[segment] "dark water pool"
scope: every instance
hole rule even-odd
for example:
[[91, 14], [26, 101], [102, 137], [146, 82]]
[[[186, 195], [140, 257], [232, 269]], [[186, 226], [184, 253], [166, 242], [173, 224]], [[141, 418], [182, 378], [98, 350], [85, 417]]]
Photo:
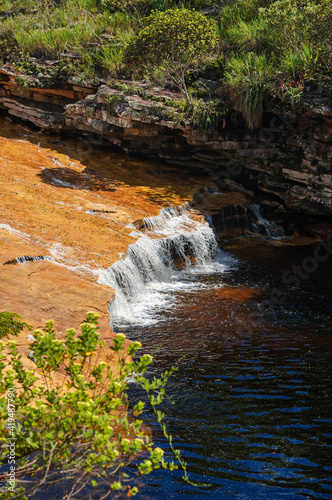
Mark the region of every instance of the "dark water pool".
[[[177, 307], [170, 311], [159, 311], [165, 320], [157, 325], [140, 327], [127, 331], [128, 338], [141, 340], [146, 351], [154, 351], [157, 372], [174, 364], [180, 356], [187, 355], [167, 387], [173, 403], [163, 403], [168, 428], [188, 465], [189, 477], [201, 486], [194, 487], [182, 481], [181, 472], [156, 471], [140, 481], [139, 499], [182, 499], [186, 496], [192, 499], [271, 499], [275, 500], [332, 499], [332, 414], [331, 410], [332, 310], [331, 289], [332, 263], [328, 261], [323, 264], [294, 290], [282, 283], [282, 272], [312, 253], [314, 247], [257, 247], [233, 253], [239, 259], [237, 268], [223, 275], [203, 276], [198, 278], [216, 287], [187, 293], [177, 292]], [[278, 287], [286, 295], [286, 302], [269, 316], [260, 314], [258, 305], [269, 297], [272, 287]], [[167, 443], [148, 412], [146, 417], [152, 426], [155, 443], [167, 448]]]

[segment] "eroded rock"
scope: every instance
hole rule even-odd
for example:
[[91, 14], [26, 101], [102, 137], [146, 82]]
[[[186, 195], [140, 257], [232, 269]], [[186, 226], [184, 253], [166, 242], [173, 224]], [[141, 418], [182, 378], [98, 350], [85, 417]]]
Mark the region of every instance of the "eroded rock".
[[[223, 190], [239, 191], [246, 197], [251, 191], [268, 199], [271, 195], [289, 209], [317, 215], [332, 216], [331, 186], [332, 182], [332, 110], [327, 99], [309, 99], [303, 103], [302, 115], [289, 115], [270, 112], [266, 114], [264, 127], [260, 131], [250, 132], [244, 128], [234, 126], [226, 116], [220, 132], [208, 133], [192, 129], [189, 124], [177, 118], [179, 113], [176, 107], [144, 98], [138, 94], [147, 91], [158, 97], [180, 99], [179, 95], [157, 88], [150, 88], [145, 84], [138, 84], [137, 94], [132, 89], [130, 95], [101, 84], [98, 89], [91, 84], [85, 86], [74, 81], [68, 82], [67, 88], [55, 89], [26, 88], [21, 92], [15, 84], [16, 73], [10, 67], [0, 69], [0, 105], [14, 116], [33, 123], [40, 128], [59, 132], [76, 131], [88, 136], [90, 141], [94, 136], [120, 148], [125, 152], [143, 155], [197, 171], [210, 172], [211, 177], [217, 177], [222, 171], [227, 173], [222, 180], [230, 182], [229, 188], [224, 184]], [[229, 172], [230, 161], [236, 161], [239, 173]]]

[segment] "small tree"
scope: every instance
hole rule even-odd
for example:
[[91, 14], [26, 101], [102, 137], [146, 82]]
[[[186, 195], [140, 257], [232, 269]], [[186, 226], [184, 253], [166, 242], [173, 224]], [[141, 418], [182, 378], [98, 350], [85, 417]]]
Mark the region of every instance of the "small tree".
[[[164, 416], [157, 408], [164, 398], [166, 382], [174, 369], [164, 373], [160, 378], [146, 379], [145, 374], [152, 361], [151, 355], [143, 355], [132, 361], [127, 355], [134, 356], [141, 347], [139, 342], [132, 343], [125, 349], [125, 334], [117, 334], [109, 350], [108, 362], [113, 360], [113, 367], [107, 362], [100, 360], [101, 351], [105, 355], [105, 344], [99, 339], [97, 314], [89, 312], [79, 334], [73, 329], [68, 330], [63, 340], [57, 340], [52, 321], [48, 322], [44, 331], [38, 330], [34, 332], [35, 340], [32, 345], [36, 371], [43, 377], [39, 380], [33, 372], [25, 369], [17, 349], [16, 341], [0, 342], [0, 482], [0, 499], [30, 499], [42, 486], [61, 481], [63, 488], [63, 499], [67, 500], [79, 494], [81, 499], [88, 484], [102, 487], [101, 499], [111, 496], [113, 492], [125, 489], [128, 497], [138, 492], [136, 487], [124, 486], [128, 478], [122, 469], [135, 459], [138, 474], [147, 474], [157, 468], [178, 468], [173, 462], [167, 463], [163, 457], [163, 450], [155, 446], [143, 428], [142, 413], [145, 404], [139, 400], [130, 406], [128, 400], [128, 380], [134, 381], [146, 391], [153, 409], [166, 437], [170, 440], [170, 446], [183, 467], [187, 480], [186, 465], [182, 460], [179, 451], [174, 449], [169, 435], [161, 422]], [[114, 360], [117, 364], [114, 371]]]
[[214, 48], [216, 41], [216, 31], [214, 21], [207, 18], [204, 14], [191, 10], [183, 8], [174, 10], [170, 9], [163, 12], [153, 12], [150, 16], [143, 20], [143, 26], [139, 33], [131, 39], [124, 53], [124, 61], [127, 66], [135, 70], [140, 69], [154, 70], [158, 68], [170, 80], [178, 87], [186, 101], [190, 104], [190, 99], [185, 81], [185, 76], [188, 70], [196, 64]]

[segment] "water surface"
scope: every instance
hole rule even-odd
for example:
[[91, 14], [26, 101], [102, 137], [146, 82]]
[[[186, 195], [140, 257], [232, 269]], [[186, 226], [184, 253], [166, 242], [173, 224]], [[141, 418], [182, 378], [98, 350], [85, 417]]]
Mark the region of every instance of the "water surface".
[[[168, 428], [187, 462], [191, 480], [211, 485], [195, 488], [183, 482], [180, 472], [155, 471], [140, 482], [139, 499], [180, 499], [184, 498], [243, 499], [332, 499], [332, 416], [331, 409], [332, 307], [330, 286], [331, 262], [326, 262], [295, 291], [282, 284], [282, 272], [312, 253], [313, 247], [292, 247], [262, 246], [233, 253], [238, 261], [223, 272], [196, 276], [194, 289], [168, 291], [177, 306], [156, 311], [159, 321], [152, 325], [128, 327], [127, 336], [142, 341], [145, 350], [154, 354], [157, 373], [175, 363], [180, 356], [187, 355], [167, 387], [174, 404], [167, 402], [163, 405]], [[260, 314], [257, 304], [266, 299], [273, 287], [279, 287], [288, 298], [270, 317]], [[151, 423], [157, 445], [168, 446], [148, 412], [146, 417]]]

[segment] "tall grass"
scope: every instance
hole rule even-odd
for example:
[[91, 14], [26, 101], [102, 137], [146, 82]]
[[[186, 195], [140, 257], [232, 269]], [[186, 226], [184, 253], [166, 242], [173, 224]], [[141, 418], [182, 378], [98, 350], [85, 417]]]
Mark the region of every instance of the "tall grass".
[[[10, 29], [16, 42], [19, 53], [25, 53], [35, 57], [52, 59], [67, 58], [66, 54], [77, 57], [74, 63], [78, 73], [85, 77], [93, 77], [99, 73], [103, 75], [112, 74], [120, 68], [121, 60], [121, 49], [128, 41], [133, 31], [134, 20], [128, 12], [118, 12], [112, 13], [98, 10], [98, 0], [67, 0], [57, 4], [53, 3], [49, 0], [37, 0], [37, 3], [26, 0], [22, 0], [21, 4], [25, 11], [6, 19], [1, 24], [5, 29]], [[16, 3], [12, 2], [7, 6], [15, 7]]]
[[286, 52], [281, 56], [279, 66], [284, 78], [295, 78], [303, 74], [305, 77], [310, 79], [314, 78], [321, 65], [319, 50], [313, 46], [310, 42], [304, 42], [300, 50]]
[[[217, 80], [227, 89], [235, 106], [243, 115], [251, 128], [255, 128], [260, 122], [265, 99], [269, 92], [276, 97], [282, 81], [288, 84], [302, 75], [304, 79], [322, 82], [332, 78], [331, 34], [332, 18], [332, 0], [4, 0], [0, 1], [0, 12], [10, 10], [16, 14], [12, 17], [0, 18], [0, 56], [3, 62], [16, 62], [36, 57], [58, 60], [63, 58], [63, 65], [67, 65], [81, 78], [116, 77], [123, 74], [122, 63], [122, 50], [134, 32], [139, 29], [142, 17], [150, 13], [152, 9], [160, 10], [185, 7], [199, 10], [214, 7], [207, 12], [217, 20], [219, 37], [218, 49], [212, 54], [208, 54], [205, 62], [188, 77], [188, 83], [194, 83], [198, 73], [201, 78]], [[160, 73], [156, 70], [151, 75], [155, 81]], [[166, 84], [161, 78], [159, 84]]]
[[232, 37], [234, 36], [234, 31], [237, 26], [242, 26], [242, 29], [253, 20], [257, 19], [260, 8], [267, 6], [271, 3], [271, 0], [237, 0], [227, 5], [221, 10], [219, 19], [220, 27], [220, 33], [223, 39], [227, 41], [232, 41]]
[[266, 54], [257, 54], [250, 52], [246, 54], [234, 54], [229, 60], [226, 66], [225, 79], [231, 90], [230, 95], [236, 109], [242, 113], [250, 129], [258, 127], [261, 123], [263, 112], [264, 99], [266, 96], [268, 88], [268, 83], [274, 71], [272, 62], [268, 60]]
[[79, 23], [72, 27], [68, 26], [64, 27], [45, 30], [37, 29], [33, 29], [26, 33], [19, 31], [15, 32], [16, 38], [21, 48], [25, 51], [33, 55], [43, 56], [48, 54], [50, 56], [59, 57], [60, 53], [64, 51], [74, 51], [82, 48], [88, 43], [94, 39], [94, 32], [92, 28], [84, 23]]
[[261, 42], [261, 36], [265, 29], [265, 24], [263, 19], [257, 19], [247, 22], [242, 19], [239, 20], [237, 24], [233, 26], [228, 29], [228, 38], [231, 43], [238, 44], [241, 49], [245, 51], [259, 49]]

